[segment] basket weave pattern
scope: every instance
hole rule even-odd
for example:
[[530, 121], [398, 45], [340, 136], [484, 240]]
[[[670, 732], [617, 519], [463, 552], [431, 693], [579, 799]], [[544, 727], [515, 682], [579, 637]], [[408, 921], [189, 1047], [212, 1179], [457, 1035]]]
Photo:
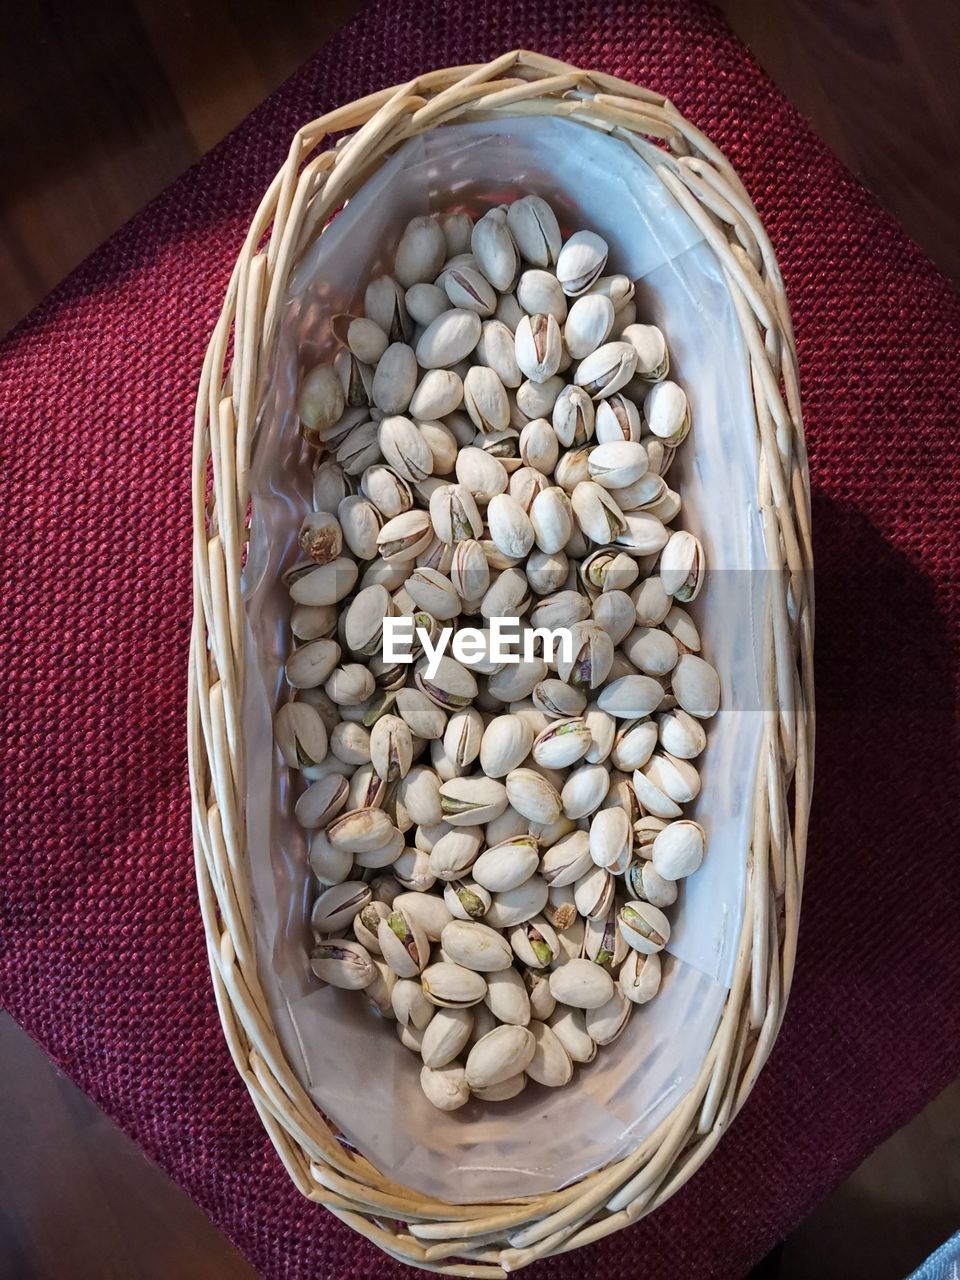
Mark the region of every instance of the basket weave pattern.
[[[777, 264], [760, 220], [743, 186], [722, 154], [663, 97], [620, 80], [526, 52], [512, 52], [486, 65], [443, 69], [344, 106], [299, 130], [250, 227], [206, 355], [196, 411], [193, 478], [195, 610], [191, 647], [188, 727], [196, 868], [216, 999], [230, 1051], [277, 1151], [298, 1188], [400, 1261], [452, 1275], [496, 1278], [545, 1256], [587, 1244], [640, 1218], [677, 1191], [710, 1153], [750, 1092], [779, 1030], [792, 978], [812, 781], [813, 736], [812, 641], [813, 616], [809, 494], [792, 327]], [[558, 1192], [500, 1203], [456, 1205], [431, 1200], [384, 1178], [366, 1158], [344, 1147], [297, 1080], [279, 1044], [258, 975], [244, 824], [244, 765], [242, 752], [243, 612], [240, 577], [249, 499], [248, 469], [257, 413], [291, 271], [330, 217], [405, 140], [445, 123], [535, 114], [557, 115], [616, 137], [646, 160], [715, 251], [749, 351], [760, 466], [755, 483], [772, 588], [763, 631], [762, 697], [766, 723], [757, 774], [742, 927], [732, 986], [713, 1042], [689, 1094], [634, 1152]], [[346, 133], [337, 146], [321, 151], [325, 139]]]

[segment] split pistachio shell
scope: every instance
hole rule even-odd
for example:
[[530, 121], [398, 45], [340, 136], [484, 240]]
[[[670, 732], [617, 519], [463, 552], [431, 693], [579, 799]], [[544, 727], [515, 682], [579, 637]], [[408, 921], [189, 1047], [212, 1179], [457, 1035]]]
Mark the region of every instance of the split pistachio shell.
[[396, 982], [391, 993], [391, 1005], [397, 1022], [404, 1027], [410, 1027], [424, 1031], [437, 1012], [437, 1007], [428, 1000], [424, 993], [420, 981], [411, 979], [401, 979]]
[[522, 317], [515, 334], [515, 358], [522, 373], [534, 383], [542, 384], [557, 373], [562, 355], [562, 339], [556, 316], [539, 313]]
[[642, 626], [635, 629], [625, 638], [623, 649], [627, 657], [642, 673], [652, 676], [665, 676], [674, 669], [680, 653], [673, 638], [666, 630]]
[[293, 769], [320, 763], [327, 754], [328, 734], [322, 718], [316, 709], [303, 702], [286, 703], [277, 714], [274, 723], [275, 739], [285, 763]]
[[621, 338], [631, 343], [637, 351], [638, 359], [636, 377], [644, 382], [656, 382], [666, 377], [669, 372], [669, 355], [663, 333], [654, 325], [630, 324], [621, 329]]
[[608, 246], [600, 236], [590, 231], [578, 231], [568, 239], [559, 252], [556, 267], [556, 273], [565, 293], [572, 298], [585, 293], [601, 275], [608, 256]]
[[620, 391], [598, 402], [596, 409], [596, 438], [600, 444], [631, 442], [640, 442], [642, 429], [641, 416], [636, 404]]
[[534, 822], [549, 824], [559, 817], [561, 810], [560, 798], [555, 788], [540, 774], [525, 768], [519, 768], [510, 772], [506, 778], [506, 798], [515, 810]]
[[502, 813], [508, 801], [508, 793], [504, 785], [494, 778], [479, 777], [455, 778], [443, 783], [440, 789], [441, 808], [444, 819], [453, 825], [481, 825]]
[[675, 881], [662, 876], [656, 869], [652, 861], [643, 861], [628, 868], [624, 878], [625, 889], [635, 899], [648, 902], [662, 909], [674, 905], [678, 895], [678, 889]]
[[369, 986], [376, 980], [377, 972], [373, 961], [366, 949], [358, 943], [343, 939], [320, 943], [311, 953], [311, 968], [316, 976], [330, 985], [347, 990], [361, 990]]
[[[569, 385], [564, 387], [553, 403], [551, 414], [551, 421], [558, 442], [568, 448], [585, 445], [593, 436], [595, 428], [595, 411], [593, 402], [587, 392], [580, 386]], [[586, 460], [589, 475], [589, 454]]]
[[419, 925], [429, 940], [434, 942], [439, 941], [443, 928], [453, 918], [442, 898], [429, 894], [407, 892], [398, 894], [394, 899], [392, 904], [402, 911]]
[[663, 750], [676, 757], [684, 759], [693, 759], [703, 751], [706, 745], [706, 732], [700, 722], [678, 707], [658, 715], [659, 740]]
[[587, 832], [577, 830], [562, 837], [550, 846], [543, 855], [541, 865], [541, 875], [551, 889], [571, 886], [589, 870], [592, 861], [589, 843], [589, 836]]
[[661, 951], [670, 937], [670, 924], [662, 910], [647, 902], [633, 900], [621, 907], [618, 916], [618, 924], [621, 932], [630, 947], [642, 953], [649, 954]]
[[446, 254], [446, 242], [440, 224], [431, 216], [421, 216], [413, 219], [408, 223], [397, 247], [395, 258], [395, 275], [400, 284], [407, 287], [419, 282], [432, 280], [441, 268]]
[[474, 224], [471, 239], [471, 250], [483, 275], [498, 291], [509, 291], [519, 275], [520, 260], [516, 245], [507, 224], [507, 215], [500, 209], [492, 209]]
[[329, 886], [341, 883], [347, 880], [353, 870], [353, 858], [349, 851], [337, 849], [331, 846], [322, 830], [313, 834], [310, 843], [309, 863], [311, 871], [321, 885]]
[[361, 882], [355, 881], [342, 883], [324, 890], [316, 900], [311, 915], [311, 926], [317, 934], [337, 933], [351, 925], [354, 918], [371, 900], [371, 893], [369, 887]]
[[510, 409], [506, 390], [497, 373], [491, 368], [481, 365], [473, 365], [463, 381], [463, 402], [465, 410], [478, 430], [486, 434], [502, 431], [508, 426], [510, 419]]
[[658, 738], [658, 731], [656, 723], [646, 718], [628, 720], [620, 729], [616, 737], [611, 755], [611, 761], [616, 768], [625, 772], [642, 768], [649, 760], [657, 746]]
[[562, 244], [560, 229], [554, 212], [546, 201], [536, 196], [528, 196], [509, 204], [507, 211], [507, 226], [522, 257], [528, 262], [544, 268], [556, 263]]
[[546, 679], [538, 684], [533, 690], [532, 697], [533, 706], [545, 716], [540, 732], [548, 728], [548, 720], [557, 720], [580, 716], [586, 707], [586, 697], [582, 690], [573, 687], [558, 679]]
[[444, 903], [448, 908], [453, 918], [467, 920], [478, 920], [483, 918], [491, 907], [492, 897], [488, 891], [471, 880], [456, 879], [447, 884], [444, 890]]
[[572, 959], [559, 968], [552, 971], [549, 979], [551, 991], [558, 1003], [577, 1009], [589, 1009], [600, 1008], [610, 1000], [614, 992], [614, 981], [603, 968], [586, 959]]
[[340, 775], [332, 774], [315, 782], [296, 800], [295, 815], [300, 825], [308, 829], [325, 826], [346, 804], [349, 793], [349, 787], [346, 779]]
[[702, 545], [694, 536], [684, 531], [676, 531], [671, 536], [660, 555], [660, 579], [666, 593], [685, 604], [696, 598], [702, 587], [704, 579], [704, 555]]
[[379, 922], [377, 938], [383, 958], [396, 975], [401, 978], [412, 978], [422, 971], [430, 956], [430, 944], [424, 932], [416, 920], [394, 904], [388, 916]]
[[618, 443], [600, 444], [591, 453], [588, 464], [590, 476], [595, 482], [608, 489], [619, 490], [637, 481], [647, 471], [647, 454], [642, 444], [624, 440]]
[[511, 929], [509, 937], [510, 944], [517, 958], [522, 964], [534, 969], [546, 969], [560, 953], [560, 944], [556, 934], [548, 922], [540, 916]]
[[593, 743], [592, 734], [583, 719], [574, 717], [552, 721], [533, 741], [532, 752], [535, 761], [550, 768], [564, 768], [583, 758]]
[[619, 971], [617, 982], [618, 987], [625, 997], [634, 1004], [645, 1004], [656, 995], [659, 989], [661, 980], [661, 963], [659, 953], [645, 954], [631, 948]]
[[602, 399], [610, 396], [625, 386], [631, 380], [636, 368], [636, 351], [629, 343], [609, 342], [600, 347], [582, 360], [577, 367], [574, 377], [575, 384], [582, 387], [595, 399]]

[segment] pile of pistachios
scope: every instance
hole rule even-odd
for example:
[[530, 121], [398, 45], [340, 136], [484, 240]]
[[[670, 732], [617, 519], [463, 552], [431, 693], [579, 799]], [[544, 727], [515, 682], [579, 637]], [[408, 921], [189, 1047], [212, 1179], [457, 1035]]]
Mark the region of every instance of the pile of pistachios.
[[[294, 646], [284, 669], [290, 696], [276, 715], [276, 740], [285, 765], [301, 773], [295, 816], [310, 833], [309, 857], [314, 881], [312, 972], [325, 983], [361, 993], [421, 1060], [422, 1091], [440, 1109], [515, 1097], [529, 1081], [558, 1087], [622, 1032], [633, 1010], [657, 994], [678, 880], [698, 870], [705, 852], [705, 830], [682, 813], [701, 788], [696, 762], [720, 699], [719, 675], [701, 656], [698, 629], [684, 607], [703, 585], [704, 553], [695, 536], [676, 528], [682, 501], [665, 479], [692, 422], [684, 389], [668, 378], [670, 361], [661, 329], [638, 321], [632, 281], [608, 273], [608, 245], [589, 229], [564, 237], [546, 201], [530, 195], [474, 219], [462, 212], [413, 218], [399, 239], [392, 271], [368, 282], [361, 315], [335, 316], [336, 357], [304, 372], [298, 398], [299, 423], [314, 467], [313, 506], [298, 535], [304, 557], [287, 572]], [[431, 667], [415, 639], [411, 662], [386, 661], [383, 652], [385, 618], [410, 617], [432, 644], [443, 628], [471, 627], [488, 637], [492, 618], [517, 617], [521, 628], [569, 628], [572, 649], [513, 662], [494, 661], [483, 648], [472, 666], [445, 655]]]

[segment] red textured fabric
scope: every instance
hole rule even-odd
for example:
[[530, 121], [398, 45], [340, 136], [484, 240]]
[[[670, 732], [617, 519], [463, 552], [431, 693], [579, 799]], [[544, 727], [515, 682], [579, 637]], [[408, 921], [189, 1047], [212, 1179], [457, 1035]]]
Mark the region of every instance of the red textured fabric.
[[185, 677], [191, 602], [189, 471], [194, 395], [205, 345], [248, 220], [299, 124], [334, 106], [432, 67], [481, 60], [521, 45], [663, 90], [726, 151], [754, 196], [779, 256], [796, 319], [813, 483], [818, 603], [819, 756], [799, 960], [792, 1002], [778, 1045], [743, 1114], [704, 1169], [671, 1203], [622, 1237], [532, 1268], [530, 1280], [636, 1276], [652, 1256], [657, 1277], [739, 1277], [878, 1142], [915, 1112], [960, 1069], [960, 954], [955, 689], [958, 607], [958, 474], [960, 303], [935, 269], [816, 140], [710, 8], [665, 0], [493, 0], [483, 3], [379, 0], [243, 125], [83, 265], [0, 349], [0, 542], [7, 613], [3, 637], [3, 841], [0, 871], [0, 1000], [49, 1053], [205, 1209], [265, 1277], [367, 1280], [405, 1272], [292, 1189], [224, 1049], [209, 981], [194, 887], [184, 737]]

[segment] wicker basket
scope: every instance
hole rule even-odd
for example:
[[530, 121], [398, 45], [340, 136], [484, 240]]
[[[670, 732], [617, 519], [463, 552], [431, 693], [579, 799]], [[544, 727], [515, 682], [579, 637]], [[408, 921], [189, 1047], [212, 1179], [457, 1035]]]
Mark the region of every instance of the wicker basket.
[[[812, 777], [813, 731], [811, 558], [808, 485], [791, 323], [774, 254], [751, 201], [725, 157], [661, 96], [597, 72], [584, 71], [529, 52], [512, 52], [484, 66], [442, 69], [357, 101], [303, 127], [258, 210], [231, 278], [222, 312], [208, 349], [197, 405], [193, 476], [195, 611], [190, 664], [189, 743], [197, 876], [215, 992], [228, 1045], [278, 1153], [301, 1191], [401, 1261], [454, 1276], [500, 1277], [542, 1257], [592, 1242], [644, 1216], [678, 1190], [706, 1158], [749, 1094], [779, 1030], [793, 973]], [[281, 1049], [258, 974], [245, 836], [241, 712], [243, 681], [241, 566], [247, 532], [248, 470], [261, 390], [277, 337], [279, 312], [292, 268], [335, 210], [407, 139], [443, 124], [533, 114], [557, 115], [621, 139], [646, 160], [713, 249], [735, 307], [749, 356], [759, 457], [756, 485], [767, 564], [775, 582], [763, 636], [763, 705], [767, 708], [758, 770], [743, 919], [734, 976], [715, 1037], [690, 1093], [633, 1153], [557, 1192], [519, 1200], [458, 1205], [429, 1200], [387, 1179], [364, 1157], [343, 1146], [299, 1083]], [[325, 138], [350, 129], [349, 141], [317, 153]]]

